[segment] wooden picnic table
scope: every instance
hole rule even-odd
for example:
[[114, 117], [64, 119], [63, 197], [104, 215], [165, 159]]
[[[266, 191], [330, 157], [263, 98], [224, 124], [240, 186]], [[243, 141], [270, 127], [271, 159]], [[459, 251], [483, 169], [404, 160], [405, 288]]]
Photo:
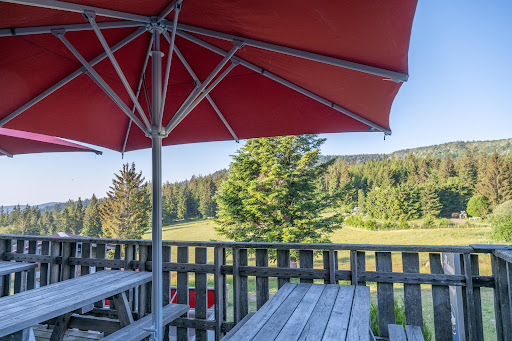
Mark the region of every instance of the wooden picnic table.
[[105, 270], [52, 284], [39, 288], [0, 298], [0, 337], [24, 330], [36, 324], [41, 323], [56, 317], [59, 318], [54, 332], [58, 333], [60, 339], [66, 329], [71, 313], [76, 310], [90, 305], [105, 298], [113, 297], [116, 302], [116, 308], [122, 325], [134, 321], [126, 301], [125, 291], [151, 281], [151, 272], [143, 272], [112, 270]]
[[265, 341], [276, 340], [339, 340], [348, 341], [363, 340], [368, 341], [370, 337], [370, 292], [369, 287], [363, 286], [328, 284], [297, 284], [287, 283], [240, 328], [235, 333], [226, 335], [223, 340], [261, 340]]
[[12, 274], [12, 273], [35, 269], [38, 265], [35, 263], [26, 263], [18, 262], [4, 261], [0, 261], [0, 276]]

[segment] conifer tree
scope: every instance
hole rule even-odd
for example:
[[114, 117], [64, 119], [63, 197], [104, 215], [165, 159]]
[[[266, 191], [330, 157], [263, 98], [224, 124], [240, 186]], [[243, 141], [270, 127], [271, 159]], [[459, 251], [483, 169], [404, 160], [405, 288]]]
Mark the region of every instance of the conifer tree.
[[442, 206], [440, 202], [436, 187], [433, 184], [429, 183], [424, 186], [421, 198], [422, 209], [424, 217], [437, 217], [441, 210]]
[[84, 217], [84, 210], [82, 201], [80, 197], [79, 197], [75, 207], [74, 214], [74, 220], [73, 233], [77, 235], [80, 235], [82, 231], [83, 227]]
[[95, 237], [99, 237], [103, 234], [102, 231], [101, 217], [100, 213], [101, 209], [100, 204], [94, 193], [88, 205], [85, 210], [83, 225], [84, 227], [82, 234], [86, 236]]
[[237, 241], [274, 242], [328, 242], [327, 234], [341, 227], [341, 217], [337, 215], [330, 217], [321, 216], [320, 212], [334, 203], [335, 197], [321, 191], [319, 181], [332, 163], [319, 164], [319, 147], [325, 140], [313, 135], [303, 135], [254, 139], [247, 141], [246, 145], [238, 150], [231, 165], [228, 177], [222, 184], [217, 194], [219, 233]]
[[477, 186], [477, 192], [486, 198], [491, 208], [493, 208], [507, 200], [512, 199], [512, 189], [511, 191], [512, 176], [507, 164], [503, 160], [495, 151], [487, 162], [485, 167], [482, 172], [481, 182]]
[[120, 174], [116, 174], [104, 203], [101, 208], [101, 219], [103, 232], [103, 236], [113, 238], [130, 238], [139, 239], [149, 228], [150, 221], [151, 205], [150, 200], [142, 174], [136, 172], [134, 162], [131, 166], [124, 164]]

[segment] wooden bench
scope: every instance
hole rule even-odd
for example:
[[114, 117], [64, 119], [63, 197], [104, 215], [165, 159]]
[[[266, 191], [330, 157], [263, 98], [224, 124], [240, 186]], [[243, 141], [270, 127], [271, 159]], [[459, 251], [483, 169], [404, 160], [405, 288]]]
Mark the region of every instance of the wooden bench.
[[61, 340], [67, 327], [73, 311], [89, 306], [93, 303], [109, 297], [114, 298], [121, 325], [127, 324], [133, 320], [129, 306], [126, 301], [125, 291], [151, 281], [151, 273], [130, 271], [106, 270], [52, 284], [39, 288], [0, 298], [0, 338], [15, 333], [19, 335], [14, 338], [21, 338], [24, 330], [36, 324], [58, 317], [57, 322], [53, 330], [54, 335], [53, 340]]
[[420, 326], [407, 325], [405, 327], [405, 331], [404, 331], [404, 325], [388, 324], [389, 338], [390, 341], [424, 341], [423, 333]]
[[[144, 339], [146, 337], [150, 336], [151, 332], [149, 330], [152, 325], [152, 315], [148, 315], [132, 323], [109, 335], [102, 339], [108, 341], [124, 341], [128, 340], [135, 341]], [[185, 313], [189, 310], [189, 306], [181, 304], [168, 304], [163, 309], [163, 324], [164, 326], [168, 324]]]

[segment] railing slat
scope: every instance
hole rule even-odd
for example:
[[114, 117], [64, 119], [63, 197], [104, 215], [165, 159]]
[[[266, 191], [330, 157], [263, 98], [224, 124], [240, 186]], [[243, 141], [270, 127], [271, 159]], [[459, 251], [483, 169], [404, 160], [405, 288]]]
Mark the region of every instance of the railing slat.
[[235, 324], [239, 323], [241, 321], [240, 304], [240, 275], [239, 271], [240, 263], [240, 248], [232, 248], [233, 270], [233, 316]]
[[[394, 305], [393, 283], [383, 283], [377, 282], [377, 287], [379, 331], [379, 337], [389, 337], [388, 330], [388, 324], [395, 324]], [[392, 267], [391, 252], [375, 252], [376, 266], [377, 273], [378, 271], [392, 272]]]
[[[358, 273], [360, 273], [366, 271], [366, 259], [365, 252], [363, 251], [357, 251], [357, 265]], [[365, 286], [367, 282], [363, 281], [358, 281], [358, 285]]]
[[[189, 304], [189, 276], [188, 272], [177, 272], [177, 292], [176, 290], [177, 302], [179, 304]], [[188, 263], [189, 259], [189, 247], [179, 246], [177, 254], [177, 263]], [[187, 328], [177, 327], [177, 341], [188, 341], [188, 332]], [[184, 314], [182, 317], [186, 318], [188, 314]]]
[[[162, 279], [163, 283], [162, 287], [163, 293], [163, 305], [165, 306], [170, 303], [170, 271], [162, 271]], [[171, 246], [162, 246], [162, 262], [171, 262]], [[169, 341], [169, 325], [164, 326], [164, 336], [163, 341]]]
[[[207, 274], [203, 273], [195, 273], [195, 319], [207, 319]], [[207, 264], [207, 248], [197, 247], [195, 250], [195, 263], [200, 264]], [[196, 341], [207, 341], [207, 332], [203, 330], [196, 329]]]
[[[248, 286], [248, 277], [246, 276], [240, 275], [240, 299], [239, 303], [240, 309], [240, 318], [242, 319], [248, 314], [249, 310]], [[248, 249], [239, 249], [240, 262], [240, 266], [248, 266]]]
[[226, 256], [224, 247], [218, 247], [214, 249], [215, 254], [214, 255], [215, 271], [214, 278], [215, 286], [214, 284], [215, 292], [215, 340], [220, 341], [223, 335], [222, 328], [222, 323], [224, 322], [226, 314], [225, 305], [226, 307], [226, 284], [225, 277], [222, 273], [221, 268], [225, 263], [225, 258]]
[[[420, 326], [423, 330], [422, 300], [421, 299], [421, 286], [418, 284], [404, 284], [404, 304], [406, 323], [408, 325]], [[411, 253], [406, 252], [402, 253], [403, 273], [419, 273], [419, 257], [418, 253]]]
[[[14, 276], [14, 294], [24, 291], [23, 283], [23, 279], [22, 278], [25, 274], [25, 272], [16, 272]], [[18, 239], [16, 244], [17, 248], [16, 253], [24, 253], [25, 243], [26, 242], [22, 239]]]
[[[147, 306], [146, 301], [151, 299], [148, 295], [148, 290], [151, 285], [151, 283], [148, 284], [144, 284], [139, 287], [138, 292], [138, 308], [139, 318], [144, 317], [148, 312], [146, 309]], [[149, 252], [147, 245], [139, 245], [139, 256], [138, 254], [139, 262], [139, 266], [138, 270], [142, 272], [146, 271], [145, 263], [148, 258]]]
[[[290, 266], [290, 251], [288, 250], [277, 250], [277, 267], [282, 268], [289, 268]], [[291, 281], [290, 280], [289, 278], [278, 277], [278, 289], [279, 289], [285, 284]]]
[[[475, 286], [473, 289], [474, 300], [475, 314], [475, 333], [477, 341], [484, 341], [483, 326], [483, 322], [482, 309], [480, 288]], [[477, 254], [471, 254], [471, 267], [473, 276], [479, 276], [479, 260]]]
[[[264, 277], [256, 276], [256, 293], [257, 309], [259, 309], [268, 301], [269, 297], [269, 284], [268, 277]], [[256, 267], [268, 267], [268, 249], [256, 249]]]
[[[449, 288], [445, 286], [432, 285], [433, 308], [434, 314], [434, 319], [435, 337], [436, 341], [452, 341], [451, 309], [450, 304]], [[442, 267], [441, 258], [439, 253], [430, 253], [429, 258], [431, 273], [436, 274], [443, 274], [444, 272]]]
[[[46, 286], [48, 284], [49, 278], [49, 263], [44, 262], [40, 262], [40, 287]], [[48, 241], [42, 241], [41, 250], [41, 255], [50, 255], [50, 242]]]
[[[0, 297], [6, 296], [10, 295], [11, 287], [11, 276], [9, 273], [8, 275], [0, 276]], [[3, 260], [3, 254], [6, 252], [11, 252], [12, 250], [12, 243], [10, 239], [6, 239], [4, 240], [0, 240], [0, 260]]]
[[511, 321], [512, 323], [511, 305], [509, 301], [509, 297], [508, 293], [509, 289], [508, 285], [507, 262], [501, 258], [497, 257], [496, 256], [495, 263], [496, 273], [493, 268], [493, 274], [496, 274], [497, 278], [497, 294], [495, 291], [495, 294], [498, 298], [499, 309], [501, 317], [500, 321], [502, 321], [501, 326], [502, 336], [503, 340], [507, 340], [508, 336], [512, 335], [512, 330]]
[[52, 241], [50, 247], [50, 254], [51, 258], [50, 267], [50, 284], [56, 283], [59, 282], [60, 276], [60, 265], [57, 260], [58, 257], [60, 257], [61, 247], [62, 242], [56, 241]]
[[465, 254], [461, 256], [461, 262], [463, 269], [461, 269], [466, 278], [466, 286], [462, 288], [464, 303], [464, 308], [465, 312], [464, 317], [466, 337], [467, 340], [476, 340], [476, 331], [475, 329], [476, 325], [475, 306], [474, 291], [472, 279], [473, 276], [471, 259], [469, 254]]
[[[91, 243], [87, 242], [83, 242], [85, 243], [82, 243], [82, 258], [90, 258], [92, 253], [92, 247]], [[90, 273], [90, 266], [85, 265], [81, 265], [80, 270], [81, 275], [86, 275]]]
[[[30, 290], [35, 288], [36, 275], [35, 270], [31, 270], [27, 271], [27, 290]], [[31, 254], [36, 254], [37, 248], [37, 241], [33, 240], [29, 240], [29, 246], [28, 253]]]
[[[98, 259], [106, 259], [106, 243], [97, 243], [96, 246], [96, 251], [95, 258]], [[102, 300], [94, 303], [94, 307], [99, 308], [103, 308], [103, 305], [104, 301]], [[98, 266], [97, 265], [95, 270], [96, 272], [105, 270], [104, 269], [104, 267]]]
[[[305, 269], [312, 269], [313, 267], [313, 250], [300, 250], [299, 253], [299, 258], [300, 268]], [[313, 283], [313, 279], [308, 279], [300, 278], [300, 283]]]

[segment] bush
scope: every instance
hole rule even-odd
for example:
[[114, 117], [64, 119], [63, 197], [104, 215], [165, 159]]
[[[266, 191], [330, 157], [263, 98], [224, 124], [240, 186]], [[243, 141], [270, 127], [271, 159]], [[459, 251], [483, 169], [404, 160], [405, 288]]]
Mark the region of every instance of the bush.
[[476, 195], [478, 196], [472, 196], [467, 205], [467, 209], [466, 209], [468, 214], [473, 217], [480, 217], [484, 218], [487, 216], [488, 210], [488, 204], [486, 198], [480, 195]]
[[361, 227], [365, 226], [365, 223], [363, 217], [360, 215], [351, 215], [344, 220], [344, 224], [347, 225], [355, 227]]
[[433, 227], [435, 223], [435, 220], [433, 216], [429, 215], [428, 215], [424, 217], [423, 226], [428, 228], [429, 227]]
[[369, 219], [365, 221], [364, 220], [364, 224], [365, 228], [370, 229], [368, 230], [374, 231], [378, 230], [378, 226], [376, 221]]
[[512, 241], [512, 199], [499, 205], [494, 209], [493, 213], [490, 218], [493, 232], [493, 238], [499, 240], [503, 240], [508, 242]]
[[[404, 325], [406, 324], [405, 315], [404, 301], [402, 300], [400, 301], [394, 298], [395, 324]], [[371, 329], [374, 335], [375, 336], [379, 336], [378, 311], [378, 305], [372, 302], [370, 309]], [[423, 332], [425, 341], [432, 341], [432, 332], [425, 322], [423, 324]]]

